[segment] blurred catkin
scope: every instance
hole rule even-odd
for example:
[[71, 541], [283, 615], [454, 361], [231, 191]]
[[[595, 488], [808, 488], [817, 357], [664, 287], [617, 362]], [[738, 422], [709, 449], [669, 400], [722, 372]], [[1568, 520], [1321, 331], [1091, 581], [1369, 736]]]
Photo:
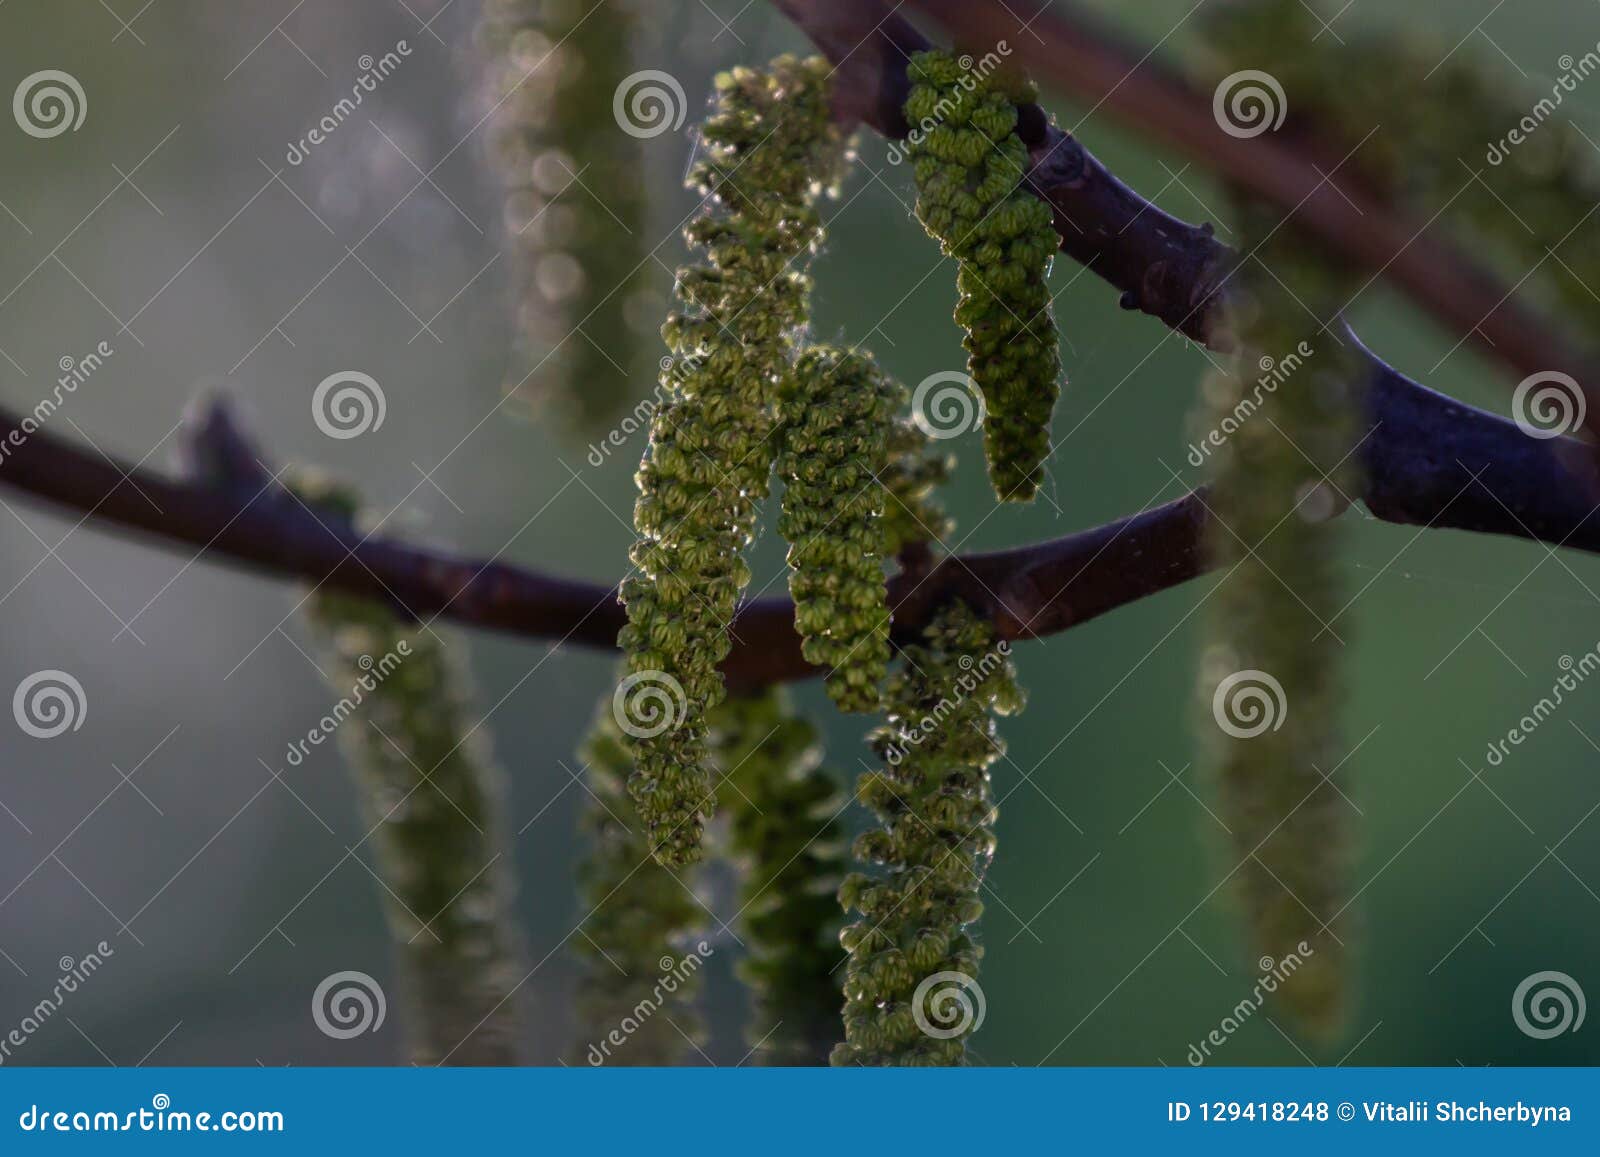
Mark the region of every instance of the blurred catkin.
[[1034, 100], [1034, 88], [1002, 66], [985, 71], [970, 60], [935, 51], [915, 54], [908, 68], [912, 86], [904, 111], [915, 132], [907, 145], [918, 189], [916, 215], [944, 253], [957, 259], [959, 300], [954, 316], [964, 330], [969, 372], [985, 401], [984, 439], [991, 481], [1001, 501], [1031, 502], [1041, 484], [1050, 447], [1050, 419], [1060, 388], [1058, 337], [1046, 278], [1058, 243], [1049, 206], [1021, 186], [1029, 164], [1028, 150], [1016, 133], [1017, 103]]
[[844, 1041], [831, 1054], [834, 1065], [960, 1065], [984, 995], [976, 982], [982, 951], [971, 930], [984, 908], [978, 894], [994, 850], [995, 810], [987, 767], [1005, 750], [995, 733], [993, 714], [1019, 711], [1023, 700], [1005, 644], [962, 603], [940, 611], [889, 679], [885, 697], [886, 722], [869, 739], [883, 766], [860, 777], [856, 796], [880, 821], [854, 842], [855, 859], [877, 867], [873, 873], [851, 873], [839, 888], [839, 903], [857, 917], [840, 935], [849, 956], [844, 976]]
[[602, 431], [631, 399], [650, 362], [645, 319], [650, 311], [652, 262], [647, 255], [647, 141], [625, 130], [613, 113], [614, 93], [634, 69], [632, 45], [639, 17], [631, 0], [484, 0], [478, 33], [487, 79], [485, 96], [492, 109], [491, 153], [506, 188], [504, 222], [515, 289], [515, 347], [507, 387], [545, 405], [576, 433]]
[[1201, 422], [1227, 435], [1214, 451], [1209, 548], [1224, 577], [1209, 606], [1209, 639], [1202, 661], [1200, 730], [1217, 779], [1222, 817], [1232, 834], [1235, 880], [1258, 953], [1274, 962], [1300, 961], [1277, 995], [1304, 1030], [1325, 1035], [1340, 1027], [1347, 975], [1341, 915], [1347, 899], [1346, 829], [1349, 804], [1343, 793], [1339, 725], [1342, 703], [1339, 666], [1351, 623], [1339, 617], [1344, 602], [1336, 564], [1336, 518], [1359, 487], [1354, 434], [1361, 400], [1362, 364], [1339, 339], [1336, 313], [1353, 288], [1334, 257], [1282, 221], [1280, 211], [1241, 200], [1236, 217], [1240, 250], [1249, 254], [1231, 279], [1230, 318], [1240, 347], [1225, 371], [1207, 380]]
[[827, 691], [841, 711], [862, 712], [876, 710], [889, 655], [889, 613], [885, 575], [884, 476], [890, 457], [890, 434], [907, 392], [878, 368], [868, 353], [815, 346], [803, 353], [788, 378], [780, 408], [781, 426], [777, 470], [785, 485], [779, 529], [788, 542], [789, 583], [805, 659], [827, 671]]
[[650, 685], [674, 701], [670, 726], [629, 727], [637, 767], [629, 786], [656, 856], [666, 865], [680, 865], [696, 859], [714, 794], [705, 761], [705, 715], [725, 694], [719, 666], [729, 649], [728, 629], [750, 572], [741, 554], [754, 535], [758, 505], [770, 491], [780, 384], [790, 369], [793, 342], [806, 321], [810, 282], [802, 259], [819, 245], [823, 229], [815, 203], [836, 170], [841, 144], [829, 118], [826, 62], [780, 57], [766, 71], [740, 68], [716, 78], [716, 107], [701, 129], [702, 145], [691, 181], [705, 196], [703, 212], [685, 230], [689, 242], [705, 251], [702, 262], [678, 271], [678, 306], [662, 328], [673, 358], [661, 377], [666, 397], [653, 419], [650, 443], [637, 475], [635, 573], [621, 584], [628, 621], [619, 638], [633, 687]]
[[[520, 945], [510, 915], [512, 870], [501, 835], [501, 776], [481, 732], [469, 721], [464, 673], [431, 631], [404, 623], [385, 605], [320, 588], [306, 602], [306, 615], [322, 645], [329, 687], [343, 698], [328, 715], [338, 722], [338, 741], [353, 768], [377, 857], [385, 910], [405, 989], [411, 1057], [416, 1063], [505, 1065], [517, 1062], [518, 1026], [514, 993], [521, 976]], [[294, 483], [295, 492], [323, 518], [349, 523], [357, 515], [357, 500], [350, 490], [305, 475]]]
[[844, 837], [837, 819], [845, 806], [842, 794], [819, 765], [823, 753], [815, 726], [795, 714], [782, 690], [773, 688], [755, 696], [731, 696], [711, 714], [711, 744], [721, 779], [719, 798], [730, 820], [728, 855], [739, 873], [741, 935], [749, 950], [739, 969], [752, 994], [752, 1019], [746, 1036], [763, 1062], [774, 1065], [820, 1065], [840, 1036], [837, 968], [843, 957], [838, 938], [840, 915], [835, 895], [844, 871]]
[[[609, 700], [601, 711], [579, 755], [585, 765], [586, 794], [579, 826], [589, 846], [578, 868], [579, 901], [586, 914], [571, 943], [583, 966], [575, 999], [579, 1035], [571, 1051], [572, 1063], [654, 1066], [678, 1063], [691, 1048], [705, 1041], [705, 1029], [695, 1004], [703, 955], [693, 941], [703, 927], [705, 911], [689, 892], [692, 881], [682, 882], [652, 859], [649, 845], [628, 799], [626, 785], [633, 764]], [[611, 1037], [613, 1031], [623, 1038], [619, 1045]]]

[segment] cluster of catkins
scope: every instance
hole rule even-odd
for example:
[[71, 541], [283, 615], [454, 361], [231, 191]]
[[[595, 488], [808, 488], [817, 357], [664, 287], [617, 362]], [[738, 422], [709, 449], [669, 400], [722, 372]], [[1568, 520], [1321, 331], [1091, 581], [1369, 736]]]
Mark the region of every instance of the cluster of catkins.
[[981, 914], [980, 888], [994, 849], [995, 811], [987, 768], [1005, 749], [994, 733], [993, 712], [1012, 713], [1023, 705], [1007, 647], [996, 642], [991, 626], [957, 603], [940, 612], [926, 628], [920, 644], [906, 647], [902, 666], [891, 678], [885, 696], [885, 722], [869, 740], [883, 765], [861, 776], [856, 795], [882, 822], [856, 839], [855, 858], [880, 868], [875, 874], [852, 873], [840, 888], [840, 902], [859, 917], [840, 938], [849, 954], [844, 983], [844, 1040], [831, 1055], [834, 1065], [949, 1065], [961, 1062], [982, 994], [974, 988], [982, 950], [968, 930]]
[[1058, 339], [1046, 277], [1058, 243], [1049, 206], [1022, 187], [1029, 161], [1027, 147], [1017, 135], [1018, 103], [1034, 99], [1033, 86], [1002, 67], [983, 73], [941, 51], [915, 54], [908, 69], [912, 85], [904, 113], [914, 132], [908, 144], [918, 191], [916, 213], [929, 234], [938, 239], [943, 253], [958, 260], [956, 321], [964, 328], [969, 372], [984, 399], [984, 439], [991, 481], [1001, 501], [1031, 502], [1041, 485], [1050, 448], [1050, 419], [1061, 386]]
[[485, 0], [477, 36], [488, 65], [485, 97], [496, 123], [490, 147], [508, 192], [504, 213], [517, 289], [515, 328], [518, 341], [508, 386], [549, 405], [576, 430], [602, 429], [631, 397], [633, 376], [645, 354], [653, 265], [645, 250], [647, 200], [640, 174], [648, 158], [642, 139], [623, 130], [612, 114], [614, 95], [633, 68], [631, 46], [638, 17], [628, 0]]
[[[951, 1063], [963, 1057], [970, 1024], [951, 1026], [951, 1010], [966, 997], [927, 985], [973, 984], [980, 952], [970, 930], [982, 908], [977, 891], [991, 855], [993, 811], [987, 769], [1000, 752], [991, 715], [1021, 705], [1005, 645], [963, 604], [942, 610], [891, 676], [885, 561], [922, 554], [951, 532], [935, 493], [952, 462], [903, 411], [909, 393], [876, 366], [867, 353], [802, 343], [810, 290], [804, 262], [823, 234], [815, 203], [835, 172], [844, 147], [828, 118], [827, 65], [779, 57], [766, 71], [740, 69], [720, 77], [692, 182], [706, 196], [686, 235], [704, 260], [678, 273], [678, 307], [662, 328], [673, 357], [662, 376], [665, 398], [638, 474], [636, 570], [623, 585], [625, 672], [589, 761], [627, 779], [644, 830], [631, 846], [599, 820], [619, 856], [650, 854], [665, 867], [649, 866], [653, 881], [699, 858], [714, 797], [729, 817], [729, 849], [743, 876], [742, 913], [752, 952], [741, 970], [756, 994], [753, 1035], [770, 1061], [846, 1064]], [[996, 81], [958, 121], [963, 135], [989, 128], [999, 161], [993, 167], [945, 134], [919, 160], [920, 212], [961, 261], [962, 321], [973, 368], [991, 410], [987, 434], [992, 472], [1007, 497], [1031, 497], [1048, 447], [1047, 429], [1059, 366], [1043, 277], [1054, 248], [1047, 209], [1014, 193], [1026, 152], [1014, 136], [1015, 110]], [[882, 769], [864, 777], [859, 795], [884, 824], [856, 841], [856, 855], [879, 869], [839, 884], [837, 902], [860, 918], [836, 940], [838, 909], [830, 893], [839, 875], [834, 787], [817, 769], [816, 734], [775, 694], [727, 699], [719, 665], [727, 657], [730, 623], [749, 574], [742, 554], [752, 540], [773, 472], [785, 483], [779, 528], [789, 544], [790, 587], [804, 656], [827, 671], [829, 694], [842, 710], [888, 712], [885, 727], [874, 733]], [[655, 945], [683, 929], [656, 904], [640, 904], [652, 926], [633, 930]], [[956, 194], [967, 172], [940, 171], [953, 147], [981, 177], [966, 200]], [[840, 942], [849, 959], [845, 967], [845, 1044], [838, 1041]], [[937, 56], [919, 57], [922, 80], [949, 80]], [[594, 963], [595, 984], [623, 983]]]
[[[341, 697], [338, 738], [353, 767], [378, 860], [387, 917], [407, 990], [412, 1059], [421, 1064], [515, 1064], [518, 1026], [512, 997], [521, 978], [520, 947], [510, 925], [510, 878], [498, 821], [502, 776], [467, 717], [465, 681], [430, 630], [402, 623], [391, 608], [375, 602], [321, 588], [307, 599], [305, 615], [323, 644], [329, 687]], [[295, 492], [320, 518], [349, 524], [357, 513], [352, 491], [306, 476], [295, 483]]]
[[[833, 894], [843, 873], [839, 790], [819, 765], [821, 752], [815, 727], [795, 715], [783, 691], [773, 688], [755, 695], [729, 697], [709, 718], [709, 748], [717, 769], [728, 830], [714, 845], [739, 869], [739, 936], [749, 951], [739, 968], [753, 995], [753, 1016], [748, 1035], [756, 1059], [771, 1065], [819, 1064], [825, 1059], [838, 1031], [838, 909]], [[587, 802], [582, 825], [590, 846], [579, 868], [580, 900], [587, 910], [573, 945], [582, 962], [576, 1011], [584, 1033], [572, 1050], [573, 1059], [593, 1065], [659, 1065], [673, 1063], [704, 1040], [704, 1024], [695, 1006], [701, 958], [691, 973], [684, 965], [710, 918], [706, 902], [696, 896], [696, 872], [680, 873], [653, 863], [644, 834], [634, 828], [624, 786], [632, 765], [625, 738], [607, 705], [580, 753], [586, 767]], [[609, 1038], [613, 1028], [627, 1035], [620, 1043]]]
[[758, 506], [769, 492], [783, 386], [791, 376], [794, 343], [806, 318], [809, 279], [800, 260], [819, 244], [822, 228], [816, 202], [842, 148], [829, 117], [825, 63], [779, 57], [766, 72], [741, 68], [717, 77], [717, 107], [701, 129], [703, 146], [692, 179], [706, 198], [704, 210], [685, 230], [689, 242], [705, 250], [703, 263], [679, 270], [676, 289], [680, 305], [662, 328], [673, 357], [661, 380], [667, 394], [653, 421], [649, 446], [637, 475], [635, 573], [621, 585], [629, 622], [620, 635], [631, 679], [667, 688], [679, 716], [669, 728], [640, 728], [633, 749], [638, 769], [629, 784], [655, 854], [664, 864], [681, 865], [695, 859], [714, 796], [705, 754], [705, 716], [725, 694], [719, 666], [729, 649], [729, 628], [750, 572], [741, 554], [754, 537]]

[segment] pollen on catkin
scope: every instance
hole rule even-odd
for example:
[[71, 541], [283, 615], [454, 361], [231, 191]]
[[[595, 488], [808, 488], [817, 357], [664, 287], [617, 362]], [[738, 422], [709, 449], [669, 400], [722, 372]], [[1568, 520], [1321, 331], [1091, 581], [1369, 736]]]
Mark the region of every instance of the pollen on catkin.
[[[1332, 318], [1351, 288], [1335, 257], [1293, 229], [1281, 227], [1280, 212], [1246, 201], [1236, 214], [1240, 245], [1254, 255], [1235, 274], [1229, 312], [1239, 347], [1228, 373], [1207, 382], [1207, 420], [1214, 427], [1236, 420], [1224, 445], [1215, 452], [1208, 546], [1224, 578], [1212, 600], [1208, 644], [1201, 663], [1199, 728], [1216, 775], [1222, 817], [1231, 833], [1236, 885], [1258, 954], [1299, 963], [1275, 995], [1305, 1031], [1325, 1035], [1339, 1026], [1345, 1001], [1346, 828], [1350, 809], [1339, 745], [1340, 655], [1349, 637], [1336, 563], [1336, 516], [1358, 488], [1353, 439], [1361, 396], [1360, 361], [1305, 310]], [[1292, 378], [1274, 390], [1261, 390], [1258, 370], [1293, 353], [1304, 360]]]
[[[463, 674], [431, 631], [402, 622], [390, 606], [323, 588], [309, 596], [305, 612], [323, 647], [330, 688], [342, 698], [322, 726], [336, 725], [338, 740], [355, 772], [363, 812], [372, 828], [386, 916], [408, 999], [406, 1020], [411, 1058], [420, 1064], [515, 1064], [519, 1036], [514, 995], [523, 973], [511, 915], [512, 884], [506, 865], [500, 818], [501, 774], [468, 716]], [[358, 511], [353, 491], [304, 475], [290, 485], [324, 519], [352, 520]]]
[[916, 213], [925, 228], [958, 263], [956, 321], [964, 329], [969, 371], [985, 402], [984, 441], [991, 481], [1001, 501], [1029, 502], [1043, 481], [1052, 412], [1060, 390], [1061, 367], [1047, 274], [1058, 243], [1049, 206], [1022, 188], [1029, 161], [1027, 148], [1016, 134], [1017, 102], [1033, 100], [1033, 88], [1002, 69], [980, 75], [943, 52], [931, 51], [914, 55], [908, 69], [912, 85], [904, 113], [916, 131], [907, 146], [918, 189]]
[[[655, 1066], [677, 1063], [693, 1045], [704, 1041], [704, 1027], [694, 1005], [700, 965], [691, 972], [681, 967], [704, 927], [705, 911], [684, 884], [650, 858], [650, 845], [630, 807], [626, 785], [634, 764], [609, 702], [605, 703], [579, 753], [584, 764], [586, 793], [579, 827], [588, 844], [577, 871], [579, 902], [586, 915], [570, 943], [583, 965], [575, 997], [578, 1034], [569, 1053], [572, 1064]], [[670, 1008], [656, 1008], [648, 1018], [638, 1016], [640, 1004], [670, 999]], [[610, 1034], [631, 1028], [620, 1045]]]
[[833, 176], [842, 144], [829, 119], [825, 61], [781, 57], [764, 72], [741, 67], [716, 78], [716, 109], [702, 127], [702, 149], [691, 180], [706, 196], [705, 209], [686, 230], [688, 240], [706, 251], [703, 261], [678, 272], [678, 305], [661, 330], [673, 355], [662, 377], [665, 393], [639, 473], [632, 560], [638, 570], [620, 588], [629, 622], [620, 635], [630, 678], [664, 687], [680, 702], [671, 726], [630, 728], [637, 767], [629, 786], [657, 859], [672, 866], [696, 859], [714, 794], [705, 762], [705, 715], [725, 694], [719, 665], [729, 651], [728, 629], [750, 573], [741, 553], [753, 538], [758, 504], [768, 493], [776, 443], [774, 435], [780, 382], [789, 369], [792, 342], [806, 320], [809, 279], [799, 259], [819, 245], [822, 229], [816, 201]]
[[814, 346], [801, 355], [787, 380], [780, 408], [781, 428], [777, 470], [785, 485], [779, 529], [788, 543], [789, 583], [805, 659], [827, 671], [826, 690], [841, 711], [862, 712], [876, 710], [889, 655], [889, 612], [884, 568], [886, 537], [883, 516], [888, 497], [882, 480], [890, 457], [890, 434], [906, 390], [878, 369], [868, 353]]
[[823, 753], [815, 726], [795, 714], [783, 690], [774, 688], [754, 696], [730, 696], [712, 713], [710, 738], [715, 761], [722, 776], [720, 802], [729, 819], [728, 855], [739, 874], [740, 935], [749, 949], [738, 970], [752, 993], [752, 1015], [746, 1037], [760, 1059], [770, 1065], [815, 1065], [824, 1063], [839, 1037], [839, 993], [836, 970], [843, 957], [838, 938], [840, 914], [835, 894], [844, 872], [845, 841], [837, 818], [844, 809], [843, 795], [819, 765]]
[[636, 375], [648, 361], [650, 315], [659, 316], [659, 292], [651, 286], [656, 265], [645, 252], [648, 212], [645, 141], [614, 123], [613, 98], [635, 67], [631, 48], [639, 16], [627, 0], [586, 0], [582, 3], [541, 0], [485, 0], [478, 30], [486, 77], [484, 99], [493, 114], [489, 151], [506, 189], [503, 217], [515, 294], [515, 343], [506, 388], [546, 407], [576, 431], [602, 430], [631, 398]]
[[839, 902], [858, 917], [840, 936], [848, 955], [844, 984], [844, 1040], [830, 1056], [834, 1065], [950, 1065], [962, 1063], [981, 992], [976, 987], [981, 950], [972, 927], [981, 914], [980, 886], [994, 851], [995, 810], [987, 767], [1005, 750], [995, 734], [993, 713], [1010, 714], [1023, 705], [1006, 644], [995, 640], [992, 628], [961, 603], [940, 610], [887, 683], [884, 724], [869, 739], [883, 766], [860, 777], [856, 795], [881, 823], [855, 840], [855, 859], [878, 866], [873, 874], [851, 873], [840, 886]]

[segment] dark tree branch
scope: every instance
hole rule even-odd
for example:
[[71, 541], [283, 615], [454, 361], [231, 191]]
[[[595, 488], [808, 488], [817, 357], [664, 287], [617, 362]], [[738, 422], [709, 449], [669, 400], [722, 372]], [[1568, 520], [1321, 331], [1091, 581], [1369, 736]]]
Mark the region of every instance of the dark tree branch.
[[[1571, 374], [1586, 392], [1586, 429], [1600, 437], [1600, 388], [1592, 352], [1575, 348], [1560, 330], [1515, 299], [1514, 290], [1460, 249], [1398, 211], [1358, 180], [1359, 157], [1289, 129], [1249, 139], [1234, 138], [1215, 122], [1210, 97], [1144, 54], [1124, 44], [1071, 4], [1056, 3], [1024, 20], [1003, 4], [955, 0], [912, 0], [967, 44], [992, 45], [1005, 39], [1016, 60], [1037, 79], [1069, 93], [1224, 177], [1230, 183], [1282, 207], [1298, 226], [1314, 232], [1349, 259], [1392, 281], [1447, 326], [1474, 339], [1480, 348], [1524, 377], [1551, 370]], [[1045, 199], [1055, 206], [1064, 249], [1081, 260], [1131, 219], [1115, 180], [1083, 149], [1041, 118], [1024, 118], [1023, 127], [1039, 126], [1031, 145]], [[1105, 276], [1116, 274], [1134, 304], [1201, 341], [1214, 342], [1217, 317], [1205, 306], [1233, 258], [1210, 237], [1183, 225], [1171, 238], [1139, 216], [1146, 244], [1160, 241], [1172, 254], [1144, 265], [1145, 278], [1133, 283], [1126, 270], [1093, 269]], [[1136, 215], [1158, 212], [1135, 196]], [[1348, 154], [1357, 158], [1346, 168], [1339, 168]], [[852, 3], [809, 7], [855, 8]]]
[[[532, 638], [611, 648], [624, 618], [611, 586], [569, 580], [503, 563], [468, 559], [374, 535], [310, 510], [284, 489], [226, 406], [214, 404], [191, 413], [186, 439], [193, 468], [179, 479], [106, 459], [1, 412], [0, 482], [123, 530], [246, 568], [384, 600], [416, 619], [437, 617]], [[1506, 420], [1438, 395], [1371, 358], [1364, 499], [1372, 513], [1386, 521], [1500, 534], [1600, 553], [1600, 521], [1566, 471], [1568, 463], [1592, 486], [1597, 479], [1586, 446], [1572, 439], [1535, 441]], [[1207, 499], [1201, 490], [1139, 514], [1045, 543], [993, 553], [947, 557], [891, 579], [896, 638], [911, 636], [941, 603], [960, 596], [994, 621], [1003, 638], [1044, 637], [1195, 577], [1209, 567], [1203, 546]], [[1214, 301], [1232, 255], [1203, 229], [1175, 220], [1141, 199], [1035, 110], [1023, 110], [1040, 185], [1056, 210], [1064, 248], [1124, 292], [1126, 300], [1197, 340], [1219, 344]], [[843, 105], [880, 130], [901, 132], [905, 53], [923, 44], [916, 32], [872, 1], [774, 0], [839, 60]], [[734, 625], [736, 643], [725, 668], [731, 684], [743, 688], [815, 674], [801, 655], [788, 600], [770, 597], [745, 603]]]

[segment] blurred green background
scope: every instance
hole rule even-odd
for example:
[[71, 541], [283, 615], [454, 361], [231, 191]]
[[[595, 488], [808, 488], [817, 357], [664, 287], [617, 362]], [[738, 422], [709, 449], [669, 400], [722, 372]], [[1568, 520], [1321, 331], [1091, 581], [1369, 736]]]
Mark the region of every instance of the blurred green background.
[[[358, 483], [395, 526], [419, 539], [589, 579], [614, 579], [630, 542], [631, 477], [642, 435], [598, 469], [517, 403], [500, 406], [510, 338], [496, 178], [486, 169], [471, 0], [261, 3], [12, 0], [0, 9], [0, 95], [40, 68], [69, 70], [86, 88], [89, 115], [81, 131], [42, 141], [0, 126], [0, 398], [22, 411], [50, 391], [58, 362], [108, 341], [116, 352], [51, 423], [121, 458], [169, 464], [179, 412], [201, 385], [228, 382], [277, 460], [319, 464]], [[337, 1042], [315, 1030], [308, 1003], [318, 980], [343, 968], [394, 977], [364, 830], [340, 755], [327, 745], [290, 769], [283, 752], [334, 700], [304, 656], [297, 589], [103, 533], [0, 486], [0, 691], [42, 667], [72, 671], [88, 696], [85, 726], [49, 743], [0, 726], [0, 1033], [49, 993], [58, 960], [109, 941], [116, 956], [7, 1063], [389, 1063], [403, 1060], [397, 1016], [375, 1034]], [[1517, 1031], [1510, 994], [1529, 973], [1559, 969], [1600, 997], [1600, 686], [1586, 686], [1501, 767], [1485, 768], [1484, 753], [1600, 635], [1600, 561], [1532, 544], [1386, 525], [1353, 511], [1344, 520], [1350, 793], [1361, 812], [1353, 868], [1358, 999], [1343, 1039], [1318, 1047], [1291, 1040], [1268, 1015], [1252, 1018], [1214, 1057], [1218, 1064], [1568, 1064], [1600, 1061], [1600, 1024], [1544, 1042]], [[983, 929], [988, 1017], [972, 1051], [985, 1064], [1176, 1064], [1250, 992], [1258, 970], [1218, 881], [1228, 865], [1191, 740], [1204, 579], [1017, 651], [1031, 709], [1004, 724], [1010, 755], [994, 769], [1002, 816]], [[1120, 311], [1109, 287], [1063, 260], [1054, 271], [1069, 387], [1057, 412], [1049, 501], [995, 511], [972, 437], [951, 494], [963, 550], [993, 549], [1083, 528], [1177, 495], [1199, 477], [1184, 459], [1201, 357], [1150, 319]], [[578, 1033], [569, 1010], [575, 967], [562, 945], [576, 924], [573, 751], [612, 675], [608, 655], [449, 629], [443, 635], [471, 661], [480, 712], [507, 774], [519, 900], [533, 973], [523, 989], [529, 1059], [553, 1064]], [[817, 266], [816, 335], [864, 341], [906, 382], [962, 365], [951, 273], [910, 215], [910, 175], [872, 138], [831, 215], [830, 244]], [[1538, 92], [1600, 39], [1600, 10], [1582, 0], [1436, 0], [1403, 6], [1356, 0], [1335, 26], [1423, 34]], [[695, 116], [717, 68], [801, 45], [765, 3], [648, 3], [639, 61], [680, 78]], [[1379, 286], [1359, 301], [1352, 319], [1370, 345], [1421, 382], [1504, 412], [1504, 375]], [[1130, 138], [1106, 115], [1047, 92], [1046, 104], [1125, 180], [1180, 217], [1206, 220], [1223, 199], [1203, 173]], [[309, 391], [332, 371], [370, 372], [389, 398], [384, 427], [351, 442], [326, 439], [311, 422]], [[285, 148], [349, 89], [362, 54], [380, 55], [404, 37], [414, 50], [397, 74], [299, 168], [284, 164]], [[689, 127], [649, 142], [663, 292], [683, 249], [670, 227], [693, 203], [681, 189]], [[1101, 15], [1172, 60], [1196, 50], [1190, 0], [1099, 3]], [[711, 966], [712, 1061], [735, 1064], [746, 1052], [727, 936]], [[814, 684], [796, 692], [824, 721], [841, 779], [862, 767], [862, 721], [835, 716]], [[1570, 97], [1566, 111], [1600, 138], [1600, 81]], [[757, 585], [783, 583], [779, 544], [757, 549]], [[731, 881], [710, 873], [706, 901], [731, 916]]]

